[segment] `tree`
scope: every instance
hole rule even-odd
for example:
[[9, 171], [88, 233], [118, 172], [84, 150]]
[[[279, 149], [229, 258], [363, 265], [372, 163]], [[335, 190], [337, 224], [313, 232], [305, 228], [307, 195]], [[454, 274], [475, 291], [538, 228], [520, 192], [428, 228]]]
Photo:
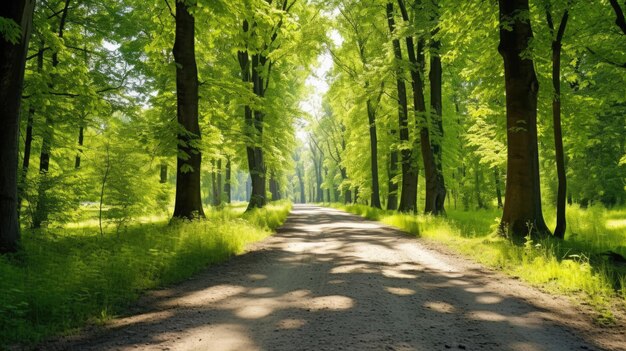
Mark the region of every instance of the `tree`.
[[[377, 28], [375, 19], [379, 18], [379, 9], [375, 1], [345, 1], [337, 6], [340, 14], [337, 19], [337, 28], [346, 42], [341, 48], [330, 48], [329, 51], [332, 56], [339, 75], [344, 80], [341, 95], [334, 95], [336, 100], [344, 97], [345, 103], [355, 104], [359, 109], [342, 108], [341, 114], [348, 116], [353, 112], [355, 117], [348, 127], [348, 133], [353, 125], [362, 123], [364, 114], [367, 114], [367, 128], [369, 148], [369, 166], [367, 179], [358, 179], [352, 167], [347, 167], [347, 171], [355, 189], [354, 200], [357, 200], [356, 188], [360, 181], [368, 184], [370, 205], [376, 208], [382, 208], [381, 201], [381, 188], [379, 178], [379, 139], [387, 139], [380, 136], [378, 132], [380, 121], [381, 100], [385, 91], [384, 75], [374, 70], [376, 62], [381, 59], [381, 51], [377, 49], [386, 39], [381, 34], [381, 30]], [[393, 147], [389, 152], [389, 156], [396, 161], [390, 161], [387, 168], [392, 175], [388, 182], [388, 194], [387, 207], [395, 209], [397, 205], [397, 182], [393, 181], [397, 168], [397, 150]], [[354, 99], [348, 96], [346, 90], [358, 88], [358, 96]], [[352, 150], [351, 144], [357, 140], [347, 140], [349, 154]], [[365, 106], [360, 105], [364, 100]]]
[[14, 1], [4, 2], [0, 6], [0, 20], [6, 24], [7, 30], [0, 31], [0, 123], [3, 127], [0, 132], [0, 254], [17, 250], [20, 237], [20, 231], [18, 218], [17, 201], [18, 133], [19, 129], [21, 96], [24, 77], [25, 59], [31, 31], [32, 19], [35, 4], [35, 0], [18, 0]]
[[[396, 77], [399, 134], [400, 144], [402, 179], [402, 184], [400, 198], [400, 202], [397, 209], [402, 212], [416, 212], [417, 208], [417, 177], [418, 171], [416, 166], [412, 159], [412, 148], [409, 139], [408, 116], [408, 112], [406, 90], [404, 79], [404, 71], [401, 65], [402, 55], [400, 43], [399, 39], [394, 37], [392, 41], [393, 52], [395, 60], [394, 64]], [[386, 6], [386, 12], [389, 30], [392, 36], [396, 36], [393, 5], [390, 1]], [[412, 50], [411, 46], [408, 50]]]
[[201, 171], [200, 130], [198, 120], [198, 76], [195, 55], [195, 20], [189, 9], [196, 4], [187, 0], [176, 0], [176, 29], [175, 39], [173, 50], [176, 66], [177, 108], [177, 116], [179, 127], [177, 133], [178, 143], [176, 192], [175, 207], [173, 217], [178, 218], [193, 218], [204, 217], [201, 198], [200, 175]]
[[569, 8], [566, 8], [558, 25], [558, 28], [555, 34], [555, 25], [553, 20], [549, 3], [546, 3], [546, 19], [552, 38], [551, 48], [552, 50], [552, 83], [554, 91], [552, 101], [553, 125], [554, 132], [555, 152], [558, 182], [557, 199], [556, 203], [557, 209], [556, 222], [556, 227], [554, 231], [554, 236], [560, 239], [564, 239], [566, 227], [566, 195], [567, 193], [565, 161], [561, 121], [561, 56], [562, 44], [569, 16]]
[[507, 177], [504, 208], [501, 223], [501, 231], [514, 242], [521, 243], [529, 233], [533, 239], [545, 237], [549, 232], [543, 217], [541, 206], [537, 132], [537, 97], [539, 86], [532, 59], [528, 52], [529, 43], [533, 36], [529, 15], [529, 7], [528, 0], [499, 0], [500, 20], [500, 42], [498, 50], [503, 59], [506, 97], [507, 141], [508, 146], [507, 161]]
[[[447, 192], [445, 186], [443, 171], [443, 152], [442, 147], [443, 141], [442, 102], [442, 66], [440, 54], [441, 43], [437, 36], [440, 29], [436, 26], [431, 31], [430, 58], [430, 65], [429, 80], [430, 84], [431, 126], [431, 145], [433, 157], [435, 165], [434, 173], [434, 183], [427, 190], [425, 208], [425, 213], [431, 213], [434, 215], [439, 215], [445, 213], [444, 205]], [[439, 15], [439, 8], [436, 1], [432, 1], [435, 23], [437, 22]]]

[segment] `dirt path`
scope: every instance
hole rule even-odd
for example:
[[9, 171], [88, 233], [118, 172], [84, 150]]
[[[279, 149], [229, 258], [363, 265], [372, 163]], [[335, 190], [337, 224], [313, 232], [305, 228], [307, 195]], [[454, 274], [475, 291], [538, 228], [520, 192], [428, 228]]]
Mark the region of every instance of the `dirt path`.
[[397, 230], [335, 210], [309, 206], [296, 206], [285, 225], [275, 236], [257, 245], [248, 253], [211, 268], [204, 273], [172, 289], [153, 292], [144, 298], [131, 316], [113, 321], [106, 329], [64, 344], [60, 348], [82, 350], [275, 350], [574, 350], [626, 349], [624, 333], [616, 328], [607, 331], [594, 327], [569, 304], [455, 256], [433, 249], [433, 244], [405, 236]]

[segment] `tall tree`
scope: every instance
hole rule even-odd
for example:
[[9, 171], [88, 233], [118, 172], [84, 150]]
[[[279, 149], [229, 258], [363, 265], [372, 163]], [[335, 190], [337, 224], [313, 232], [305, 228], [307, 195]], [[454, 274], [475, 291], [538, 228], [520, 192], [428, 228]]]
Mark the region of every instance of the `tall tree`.
[[[54, 132], [54, 121], [50, 113], [46, 114], [40, 157], [39, 172], [41, 177], [38, 189], [38, 198], [32, 224], [33, 228], [40, 228], [43, 222], [48, 219], [48, 203], [47, 193], [50, 187], [48, 176], [52, 146], [52, 140]], [[66, 24], [70, 7], [71, 0], [65, 0], [60, 13], [57, 35], [61, 41], [63, 38]], [[59, 59], [58, 50], [52, 53], [52, 64], [53, 74], [49, 85], [50, 91], [54, 88], [56, 79], [58, 81], [58, 76], [55, 72], [59, 64]]]
[[18, 247], [20, 236], [20, 231], [17, 213], [18, 136], [19, 128], [21, 98], [25, 64], [25, 58], [28, 47], [35, 1], [31, 0], [4, 1], [0, 6], [0, 18], [9, 23], [9, 29], [0, 33], [0, 123], [2, 127], [0, 131], [0, 253], [15, 251]]
[[402, 59], [402, 53], [399, 39], [396, 36], [393, 4], [390, 1], [386, 6], [386, 13], [389, 30], [392, 36], [392, 44], [395, 61], [394, 64], [395, 68], [398, 104], [398, 113], [399, 135], [401, 146], [401, 158], [402, 184], [400, 198], [400, 202], [397, 209], [402, 212], [415, 212], [417, 209], [417, 169], [412, 160], [412, 149], [409, 143], [408, 112], [406, 88], [404, 80], [404, 70], [401, 65]]
[[[425, 41], [423, 37], [417, 38], [417, 46], [416, 48], [412, 36], [405, 36], [409, 60], [411, 64], [411, 71], [413, 98], [413, 107], [416, 118], [416, 124], [419, 131], [419, 136], [420, 149], [424, 166], [425, 179], [426, 183], [425, 213], [432, 213], [437, 214], [441, 211], [436, 211], [436, 204], [439, 198], [442, 208], [445, 197], [445, 187], [443, 187], [443, 175], [438, 176], [438, 169], [431, 141], [429, 124], [427, 116], [426, 105], [424, 94], [424, 75], [425, 57], [424, 53]], [[440, 88], [441, 79], [440, 76], [441, 66], [440, 59], [431, 59], [431, 79], [440, 79], [434, 82], [435, 86], [434, 97], [435, 98], [434, 105], [441, 105]], [[403, 0], [398, 0], [399, 5], [403, 19], [407, 23], [417, 27], [414, 19], [412, 22]], [[424, 7], [420, 3], [416, 3], [416, 10], [424, 11]], [[417, 166], [415, 166], [415, 189], [417, 189]], [[439, 196], [442, 188], [444, 193], [443, 197]], [[433, 72], [432, 63], [436, 64]], [[431, 80], [431, 91], [433, 88]]]
[[555, 25], [553, 20], [549, 3], [546, 3], [546, 20], [552, 36], [552, 41], [551, 45], [552, 53], [552, 83], [553, 87], [552, 106], [555, 152], [558, 182], [557, 197], [557, 201], [556, 226], [554, 232], [554, 236], [558, 238], [563, 239], [565, 235], [566, 225], [566, 195], [567, 193], [565, 161], [561, 121], [561, 58], [562, 44], [569, 16], [569, 8], [565, 9], [555, 34]]
[[498, 50], [504, 61], [504, 69], [506, 100], [507, 138], [507, 176], [504, 208], [501, 223], [501, 231], [514, 242], [521, 244], [529, 233], [533, 239], [545, 237], [549, 232], [543, 217], [541, 205], [537, 131], [537, 97], [539, 86], [532, 59], [528, 54], [528, 46], [533, 37], [530, 21], [528, 0], [499, 0], [500, 43]]
[[180, 218], [193, 218], [204, 217], [201, 196], [200, 176], [201, 171], [200, 131], [198, 119], [198, 76], [195, 55], [195, 21], [193, 15], [189, 12], [190, 8], [196, 5], [194, 0], [177, 0], [175, 19], [176, 26], [173, 53], [176, 65], [177, 118], [179, 125], [177, 133], [178, 142], [176, 192], [175, 205], [173, 217]]
[[445, 199], [447, 192], [445, 186], [443, 171], [443, 152], [442, 148], [443, 140], [442, 101], [442, 66], [440, 54], [441, 43], [437, 36], [439, 29], [437, 25], [439, 14], [438, 2], [433, 0], [432, 3], [435, 26], [431, 32], [430, 55], [430, 66], [429, 79], [430, 85], [431, 127], [431, 144], [435, 167], [434, 185], [426, 191], [426, 195], [425, 212], [437, 215], [445, 213], [444, 207]]

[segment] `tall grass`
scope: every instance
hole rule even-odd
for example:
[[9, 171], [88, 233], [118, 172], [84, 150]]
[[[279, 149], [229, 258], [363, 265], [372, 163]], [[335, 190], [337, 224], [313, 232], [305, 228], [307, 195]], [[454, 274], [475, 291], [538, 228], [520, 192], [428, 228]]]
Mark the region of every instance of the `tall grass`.
[[[616, 307], [623, 310], [626, 305], [626, 267], [611, 261], [603, 254], [610, 250], [626, 256], [626, 209], [610, 210], [600, 207], [583, 209], [575, 205], [567, 207], [568, 227], [565, 241], [547, 240], [540, 242], [528, 242], [523, 246], [516, 246], [495, 234], [501, 213], [496, 210], [483, 210], [470, 212], [458, 211], [449, 211], [446, 218], [423, 215], [413, 215], [373, 209], [363, 205], [332, 205], [337, 208], [394, 226], [411, 234], [440, 242], [486, 265], [503, 271], [549, 291], [572, 295], [581, 298], [582, 303], [591, 305], [597, 312], [597, 321], [603, 323], [612, 323]], [[549, 217], [546, 221], [553, 225], [554, 219]]]
[[96, 321], [107, 319], [120, 312], [143, 291], [180, 281], [192, 275], [210, 264], [222, 261], [243, 251], [246, 244], [263, 239], [284, 221], [291, 208], [287, 202], [269, 204], [265, 209], [257, 210], [243, 214], [244, 207], [237, 206], [207, 211], [207, 221], [177, 221], [168, 225], [165, 221], [131, 226], [118, 237], [112, 234], [100, 238], [95, 228], [59, 229], [54, 232], [28, 231], [24, 233], [23, 250], [17, 255], [0, 257], [0, 348], [15, 343], [34, 343], [47, 336], [79, 326], [89, 320]]

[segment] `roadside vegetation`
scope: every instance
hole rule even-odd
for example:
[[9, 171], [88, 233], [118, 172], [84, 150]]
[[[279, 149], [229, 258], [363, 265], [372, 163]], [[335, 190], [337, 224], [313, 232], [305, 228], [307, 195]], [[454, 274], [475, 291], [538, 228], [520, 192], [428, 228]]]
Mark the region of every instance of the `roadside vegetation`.
[[292, 206], [286, 201], [278, 201], [259, 209], [244, 213], [245, 203], [206, 211], [207, 220], [176, 220], [168, 225], [166, 218], [152, 218], [151, 222], [133, 224], [118, 232], [112, 226], [101, 237], [98, 226], [33, 230], [25, 231], [22, 240], [23, 249], [16, 254], [0, 256], [0, 316], [0, 347], [26, 341], [35, 343], [45, 337], [81, 326], [86, 322], [103, 322], [122, 312], [146, 290], [166, 286], [186, 279], [210, 265], [222, 261], [242, 252], [247, 244], [266, 238], [277, 227], [283, 223]]

